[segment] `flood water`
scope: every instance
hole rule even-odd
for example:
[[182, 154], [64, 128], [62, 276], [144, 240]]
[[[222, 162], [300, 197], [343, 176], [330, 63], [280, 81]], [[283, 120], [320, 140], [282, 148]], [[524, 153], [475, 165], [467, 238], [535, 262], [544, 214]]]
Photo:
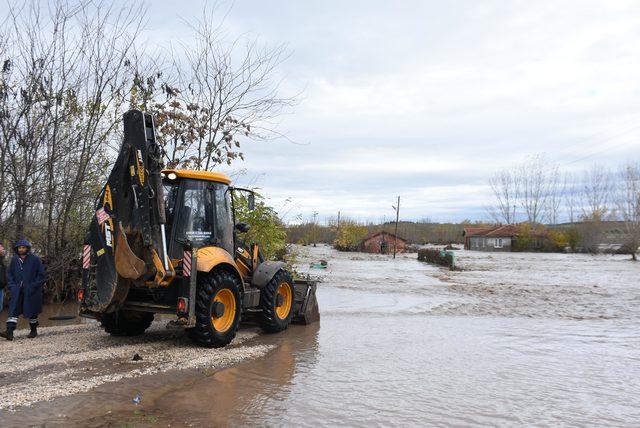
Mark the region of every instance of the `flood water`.
[[198, 425], [211, 421], [265, 425], [423, 426], [428, 425], [637, 425], [640, 421], [640, 331], [638, 323], [621, 320], [576, 321], [557, 318], [486, 316], [441, 316], [431, 314], [428, 309], [448, 300], [463, 300], [467, 297], [452, 294], [446, 285], [438, 280], [440, 269], [416, 262], [411, 255], [394, 261], [381, 257], [339, 255], [326, 248], [310, 249], [310, 257], [329, 259], [330, 268], [318, 293], [322, 315], [320, 326], [293, 328], [285, 334], [266, 338], [280, 343], [279, 347], [264, 359], [249, 362], [220, 372], [211, 379], [199, 379], [186, 391], [165, 397], [162, 404], [185, 411], [192, 410], [188, 420]]
[[[482, 300], [470, 293], [461, 293], [451, 281], [465, 272], [454, 275], [415, 260], [415, 254], [398, 257], [340, 254], [327, 247], [302, 248], [302, 269], [325, 278], [317, 290], [322, 322], [308, 326], [292, 326], [283, 334], [258, 336], [251, 341], [277, 346], [263, 357], [210, 373], [203, 370], [153, 376], [140, 384], [144, 398], [143, 414], [127, 400], [115, 407], [108, 398], [123, 390], [117, 386], [84, 394], [83, 403], [102, 416], [92, 420], [92, 425], [116, 425], [123, 421], [138, 426], [154, 425], [171, 426], [251, 425], [270, 426], [375, 426], [560, 425], [637, 426], [640, 422], [640, 325], [637, 318], [626, 316], [577, 320], [551, 314], [546, 309], [538, 317], [532, 309], [527, 316], [520, 316], [521, 295], [515, 301], [506, 296], [497, 296], [503, 307], [494, 315], [470, 315], [467, 310], [457, 313], [450, 308], [482, 305]], [[82, 413], [74, 412], [77, 403], [64, 409], [71, 414], [64, 424], [82, 423]], [[581, 297], [557, 289], [567, 305], [582, 305]], [[310, 261], [329, 260], [328, 270], [304, 269]], [[630, 301], [640, 304], [638, 287], [627, 292], [636, 294]], [[40, 409], [55, 409], [55, 403]], [[125, 394], [135, 389], [128, 385]], [[442, 305], [449, 309], [442, 315]]]

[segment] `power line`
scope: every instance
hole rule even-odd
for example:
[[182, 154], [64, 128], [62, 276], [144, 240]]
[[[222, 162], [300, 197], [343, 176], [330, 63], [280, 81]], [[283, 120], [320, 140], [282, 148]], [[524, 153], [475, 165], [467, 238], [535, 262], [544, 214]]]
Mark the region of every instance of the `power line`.
[[[622, 124], [618, 124], [610, 126], [605, 129], [598, 131], [587, 136], [583, 137], [569, 145], [565, 146], [561, 149], [561, 152], [567, 152], [567, 149], [571, 149], [581, 147], [581, 144], [585, 142], [593, 139], [601, 135], [605, 135], [609, 134], [610, 130], [625, 128], [622, 132], [612, 135], [605, 139], [606, 141], [617, 136], [624, 135], [633, 130], [640, 127], [640, 123], [637, 117]], [[627, 124], [633, 125], [630, 127], [626, 127]], [[598, 144], [602, 142], [599, 140]], [[569, 150], [570, 153], [573, 150]]]
[[[586, 148], [587, 150], [597, 148], [603, 144], [613, 140], [620, 137], [624, 136], [639, 128], [640, 128], [640, 122], [638, 124], [609, 136], [609, 137], [605, 138]], [[567, 151], [566, 149], [560, 150], [561, 154], [569, 155], [578, 153], [576, 150], [571, 150]], [[585, 147], [582, 147], [582, 152], [584, 152]], [[576, 143], [571, 146], [576, 146]], [[572, 163], [573, 161], [569, 162]]]
[[564, 163], [560, 166], [565, 166], [579, 162], [590, 158], [596, 155], [601, 154], [607, 151], [625, 146], [631, 143], [637, 143], [638, 140], [633, 139], [623, 143], [611, 146], [605, 148], [587, 155]]

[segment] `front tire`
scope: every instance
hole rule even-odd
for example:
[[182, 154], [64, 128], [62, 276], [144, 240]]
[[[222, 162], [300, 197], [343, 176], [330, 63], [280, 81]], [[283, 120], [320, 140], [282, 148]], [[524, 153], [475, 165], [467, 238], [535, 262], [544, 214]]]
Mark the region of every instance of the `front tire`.
[[230, 343], [235, 337], [239, 326], [241, 313], [241, 304], [238, 279], [232, 274], [223, 270], [217, 270], [207, 274], [199, 272], [198, 277], [196, 304], [196, 326], [188, 331], [192, 340], [205, 347], [216, 348], [222, 347]]
[[103, 314], [100, 320], [101, 324], [105, 331], [113, 336], [136, 336], [142, 334], [150, 326], [154, 318], [154, 313], [134, 311], [120, 310], [115, 312]]
[[285, 330], [291, 322], [295, 301], [295, 285], [290, 273], [282, 268], [274, 276], [271, 280], [260, 292], [260, 307], [262, 311], [260, 319], [260, 325], [263, 331], [267, 333], [276, 333]]

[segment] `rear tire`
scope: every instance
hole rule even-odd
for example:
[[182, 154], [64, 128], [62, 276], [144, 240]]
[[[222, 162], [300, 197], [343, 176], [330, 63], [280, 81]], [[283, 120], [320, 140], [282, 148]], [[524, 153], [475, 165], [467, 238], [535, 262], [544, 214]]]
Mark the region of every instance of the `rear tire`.
[[260, 319], [260, 325], [263, 331], [267, 333], [276, 333], [285, 330], [289, 325], [291, 321], [295, 304], [295, 285], [290, 273], [282, 268], [274, 276], [271, 280], [260, 292], [260, 307], [262, 311]]
[[154, 318], [154, 313], [134, 311], [120, 310], [115, 312], [103, 314], [100, 320], [101, 324], [105, 331], [113, 336], [134, 336], [142, 334], [150, 326]]
[[238, 279], [232, 274], [223, 270], [217, 270], [207, 274], [203, 273], [198, 274], [196, 305], [196, 326], [188, 331], [189, 335], [193, 341], [202, 346], [213, 348], [223, 347], [230, 343], [235, 337], [240, 323], [241, 311], [241, 304]]

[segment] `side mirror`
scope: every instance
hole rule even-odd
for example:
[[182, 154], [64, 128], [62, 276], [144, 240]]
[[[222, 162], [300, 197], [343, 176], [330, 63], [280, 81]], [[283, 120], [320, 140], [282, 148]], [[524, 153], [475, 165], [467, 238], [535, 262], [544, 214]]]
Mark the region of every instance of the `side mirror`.
[[253, 211], [255, 208], [255, 195], [252, 193], [251, 192], [248, 196], [248, 209], [249, 211]]
[[240, 222], [235, 225], [235, 229], [239, 232], [244, 233], [248, 232], [250, 230], [250, 226], [247, 224], [243, 222]]

